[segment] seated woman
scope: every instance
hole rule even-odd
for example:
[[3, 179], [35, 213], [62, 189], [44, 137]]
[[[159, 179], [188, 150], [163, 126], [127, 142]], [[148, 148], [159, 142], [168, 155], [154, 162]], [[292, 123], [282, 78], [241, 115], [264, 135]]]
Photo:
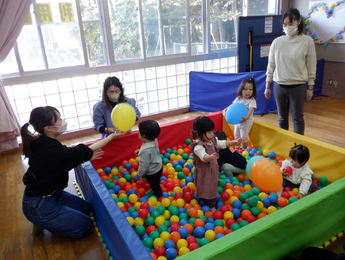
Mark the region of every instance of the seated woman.
[[136, 117], [136, 122], [140, 118], [141, 114], [139, 110], [136, 106], [136, 102], [135, 99], [124, 96], [124, 91], [122, 85], [120, 81], [117, 77], [108, 77], [105, 81], [103, 87], [102, 96], [102, 100], [96, 103], [93, 108], [93, 117], [94, 129], [101, 133], [101, 137], [104, 138], [109, 135], [117, 131], [112, 122], [111, 117], [111, 113], [113, 109], [117, 104], [125, 102], [129, 104], [135, 109]]

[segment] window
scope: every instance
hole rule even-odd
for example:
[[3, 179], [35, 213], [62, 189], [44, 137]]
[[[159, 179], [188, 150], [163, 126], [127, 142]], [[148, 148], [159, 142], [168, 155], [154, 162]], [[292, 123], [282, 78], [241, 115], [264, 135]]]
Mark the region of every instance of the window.
[[[0, 65], [0, 70], [10, 102], [21, 124], [28, 121], [31, 110], [38, 106], [50, 105], [56, 107], [68, 123], [68, 132], [93, 127], [92, 112], [94, 104], [100, 100], [102, 87], [105, 79], [110, 76], [117, 76], [123, 84], [125, 95], [136, 100], [137, 105], [143, 116], [186, 107], [189, 103], [189, 71], [204, 71], [222, 73], [235, 73], [237, 69], [237, 57], [233, 55], [237, 50], [236, 36], [237, 32], [237, 20], [240, 15], [276, 14], [278, 0], [272, 0], [103, 0], [36, 0], [31, 8], [29, 21], [23, 28], [14, 48]], [[221, 59], [208, 54], [222, 50]]]

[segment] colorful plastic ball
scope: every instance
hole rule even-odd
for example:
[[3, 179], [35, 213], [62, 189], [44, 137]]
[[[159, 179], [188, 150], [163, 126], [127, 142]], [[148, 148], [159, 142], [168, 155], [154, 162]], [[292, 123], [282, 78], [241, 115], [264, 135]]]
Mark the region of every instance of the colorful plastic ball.
[[283, 207], [287, 206], [288, 204], [288, 200], [286, 198], [282, 197], [278, 198], [277, 202], [278, 206]]
[[161, 238], [165, 241], [169, 240], [170, 238], [170, 233], [166, 231], [164, 231], [160, 234], [160, 238]]
[[225, 234], [219, 233], [215, 236], [215, 240], [216, 240], [226, 235], [223, 235]]
[[173, 241], [169, 239], [164, 242], [164, 246], [166, 249], [170, 248], [174, 248], [175, 246], [175, 245], [174, 241]]
[[156, 253], [150, 252], [150, 254], [153, 260], [157, 260], [157, 256], [154, 254]]
[[153, 241], [151, 237], [147, 237], [143, 240], [143, 244], [147, 247], [151, 248], [153, 244]]
[[164, 247], [163, 246], [159, 246], [157, 247], [156, 247], [154, 252], [157, 257], [164, 256], [165, 256], [166, 251]]
[[271, 151], [268, 153], [268, 157], [272, 159], [276, 157], [276, 156], [275, 152]]
[[218, 219], [216, 220], [215, 220], [213, 224], [214, 224], [215, 227], [219, 226], [223, 227], [224, 225], [224, 221], [223, 223], [222, 219]]
[[163, 216], [159, 216], [155, 218], [155, 225], [158, 226], [164, 225], [165, 219], [165, 217]]
[[190, 249], [187, 247], [181, 247], [179, 250], [179, 256], [185, 255], [186, 254], [190, 252]]
[[142, 209], [140, 209], [139, 212], [139, 217], [143, 219], [146, 219], [148, 215], [148, 210], [144, 208]]
[[[234, 202], [233, 200], [232, 206], [235, 208], [239, 208], [237, 209], [241, 208], [242, 204], [240, 200], [236, 200]], [[240, 194], [245, 196], [247, 195], [244, 194]]]
[[323, 187], [327, 186], [328, 180], [325, 176], [321, 176], [320, 178], [319, 176], [318, 182], [319, 180], [319, 185]]
[[184, 227], [180, 227], [178, 230], [178, 232], [181, 236], [181, 238], [187, 238], [188, 234], [188, 230]]
[[183, 247], [188, 247], [188, 243], [185, 239], [181, 239], [177, 242], [176, 246], [179, 250], [180, 249]]
[[290, 197], [288, 200], [289, 204], [290, 204], [298, 200], [296, 197]]
[[170, 239], [176, 244], [178, 241], [179, 240], [181, 239], [181, 235], [177, 232], [172, 232], [170, 235]]
[[205, 233], [205, 238], [207, 238], [211, 243], [214, 239], [215, 241], [215, 236], [216, 236], [215, 232], [212, 230], [207, 230]]
[[270, 214], [275, 213], [273, 212], [277, 211], [277, 208], [273, 206], [269, 206], [267, 210], [267, 213]]
[[172, 260], [176, 258], [177, 254], [177, 251], [174, 249], [176, 248], [170, 247], [166, 249], [165, 255], [168, 260]]
[[193, 232], [193, 236], [198, 237], [200, 238], [204, 236], [205, 232], [205, 229], [203, 227], [199, 226], [200, 227], [196, 227]]
[[163, 224], [159, 226], [158, 226], [157, 230], [160, 234], [165, 231], [167, 231], [167, 227]]
[[145, 224], [148, 226], [150, 226], [154, 224], [155, 223], [155, 219], [151, 216], [147, 217], [145, 220]]
[[201, 245], [199, 246], [203, 246], [210, 243], [210, 241], [206, 238], [205, 237], [201, 239], [199, 244]]
[[162, 238], [158, 237], [160, 238], [156, 238], [153, 242], [153, 247], [156, 248], [159, 246], [163, 246], [162, 247], [164, 246], [164, 242], [165, 242]]
[[234, 231], [239, 229], [242, 227], [237, 223], [233, 223], [230, 227], [230, 229]]
[[142, 236], [145, 232], [145, 227], [141, 225], [137, 226], [136, 225], [135, 232], [139, 235], [137, 236]]
[[231, 211], [233, 214], [235, 219], [236, 219], [241, 215], [241, 211], [239, 209], [235, 208], [234, 207]]
[[192, 251], [196, 249], [200, 248], [200, 245], [196, 242], [194, 242], [190, 244], [189, 247], [190, 251]]

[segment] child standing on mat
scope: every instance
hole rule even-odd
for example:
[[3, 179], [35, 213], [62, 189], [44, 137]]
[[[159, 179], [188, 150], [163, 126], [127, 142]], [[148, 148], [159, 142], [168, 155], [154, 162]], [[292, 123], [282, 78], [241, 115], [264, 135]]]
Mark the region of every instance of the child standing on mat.
[[218, 157], [218, 148], [222, 149], [233, 145], [237, 145], [243, 141], [242, 139], [231, 141], [217, 141], [214, 135], [214, 129], [215, 127], [213, 121], [209, 118], [205, 116], [200, 116], [195, 119], [193, 123], [193, 129], [192, 134], [193, 142], [191, 145], [191, 150], [194, 154], [193, 161], [195, 167], [194, 172], [196, 191], [196, 198], [203, 198], [208, 206], [210, 207], [212, 212], [216, 211], [214, 200], [218, 194], [218, 165], [217, 161]]
[[[246, 168], [247, 162], [245, 158], [240, 154], [235, 151], [233, 153], [227, 146], [226, 148], [219, 150], [218, 155], [219, 153], [218, 164], [223, 166], [223, 169], [226, 175], [226, 176], [230, 178], [234, 176], [234, 174], [239, 174], [244, 172]], [[219, 142], [220, 141], [226, 141], [227, 139], [226, 135], [223, 131], [219, 130], [219, 131], [215, 132], [215, 135]]]
[[[283, 187], [290, 187], [291, 189], [295, 188], [299, 188], [299, 191], [296, 198], [302, 198], [308, 194], [314, 191], [316, 186], [312, 181], [312, 176], [313, 172], [307, 164], [310, 156], [309, 150], [306, 146], [300, 145], [295, 145], [290, 151], [289, 155], [289, 159], [284, 160], [280, 169], [283, 175]], [[285, 169], [288, 165], [292, 170], [292, 174], [288, 174]]]
[[[238, 124], [235, 125], [234, 134], [235, 139], [244, 138], [243, 149], [246, 149], [248, 144], [248, 136], [253, 124], [253, 112], [257, 107], [256, 99], [255, 98], [257, 94], [256, 89], [256, 83], [253, 77], [249, 79], [243, 79], [241, 83], [238, 88], [237, 94], [237, 98], [232, 103], [241, 103], [245, 105], [248, 109], [247, 115], [242, 117]], [[235, 147], [238, 148], [238, 146]]]
[[163, 168], [162, 164], [162, 160], [159, 156], [159, 149], [156, 140], [160, 133], [160, 129], [159, 125], [156, 121], [152, 120], [147, 120], [139, 123], [139, 138], [143, 143], [140, 149], [136, 150], [135, 153], [139, 158], [139, 168], [137, 173], [137, 177], [140, 181], [145, 172], [146, 179], [155, 195], [158, 198], [162, 196], [162, 191], [160, 185], [160, 178], [162, 174]]

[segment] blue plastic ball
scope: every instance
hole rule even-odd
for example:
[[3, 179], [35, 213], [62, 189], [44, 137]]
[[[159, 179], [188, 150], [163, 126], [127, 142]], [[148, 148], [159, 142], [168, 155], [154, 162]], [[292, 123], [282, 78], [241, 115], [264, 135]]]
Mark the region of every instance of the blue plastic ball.
[[276, 156], [275, 152], [271, 151], [270, 151], [268, 155], [268, 157], [272, 159], [276, 157]]
[[185, 161], [184, 159], [180, 159], [179, 162], [179, 163], [182, 167], [183, 165], [184, 167]]
[[216, 240], [224, 236], [224, 234], [220, 233], [218, 233], [215, 238]]
[[177, 250], [176, 252], [175, 248], [168, 248], [165, 253], [165, 258], [166, 256], [167, 260], [171, 260], [175, 259], [177, 255]]
[[207, 223], [214, 223], [214, 221], [215, 221], [213, 217], [209, 217], [207, 220]]
[[184, 227], [180, 227], [178, 230], [178, 232], [181, 236], [181, 238], [185, 239], [188, 235], [188, 230]]
[[199, 226], [195, 228], [193, 232], [193, 234], [194, 236], [199, 238], [203, 237], [205, 233], [205, 229], [203, 227]]
[[[202, 206], [206, 205], [205, 200], [203, 199], [198, 199], [198, 202], [201, 207], [204, 207]], [[194, 193], [194, 195], [195, 195], [195, 194]]]
[[149, 237], [149, 234], [145, 233], [144, 233], [141, 238], [141, 240], [143, 240], [148, 237]]
[[237, 208], [240, 209], [242, 205], [241, 201], [239, 200], [234, 200], [232, 204], [233, 208]]
[[148, 212], [151, 214], [154, 210], [155, 212], [155, 208], [152, 206], [150, 206]]
[[186, 219], [181, 219], [179, 222], [180, 227], [181, 226], [185, 226], [183, 225], [188, 224], [188, 220]]
[[202, 206], [201, 210], [205, 213], [208, 211], [210, 211], [210, 207], [206, 205]]
[[139, 213], [136, 211], [134, 211], [131, 215], [132, 218], [135, 219], [138, 217], [139, 217]]
[[213, 199], [217, 202], [220, 201], [221, 196], [220, 195], [219, 193], [215, 199]]
[[175, 169], [177, 165], [178, 165], [180, 164], [176, 161], [173, 162], [173, 166]]
[[215, 227], [213, 223], [207, 222], [204, 227], [206, 231], [209, 230], [214, 230]]
[[276, 204], [277, 200], [277, 197], [274, 195], [269, 195], [268, 198], [270, 200], [271, 204]]
[[167, 198], [169, 197], [169, 193], [167, 192], [163, 192], [162, 195], [162, 197]]
[[266, 198], [262, 198], [261, 201], [263, 203], [264, 207], [266, 207], [267, 208], [270, 204], [271, 203], [270, 199]]
[[130, 170], [132, 167], [130, 163], [126, 163], [124, 166], [124, 168], [127, 168], [125, 169]]
[[239, 217], [240, 217], [241, 213], [241, 212], [238, 208], [234, 208], [230, 211], [233, 213], [235, 219]]
[[110, 167], [106, 167], [104, 170], [105, 173], [108, 174], [110, 173], [112, 169]]
[[170, 157], [170, 153], [165, 153], [164, 157], [169, 159]]

